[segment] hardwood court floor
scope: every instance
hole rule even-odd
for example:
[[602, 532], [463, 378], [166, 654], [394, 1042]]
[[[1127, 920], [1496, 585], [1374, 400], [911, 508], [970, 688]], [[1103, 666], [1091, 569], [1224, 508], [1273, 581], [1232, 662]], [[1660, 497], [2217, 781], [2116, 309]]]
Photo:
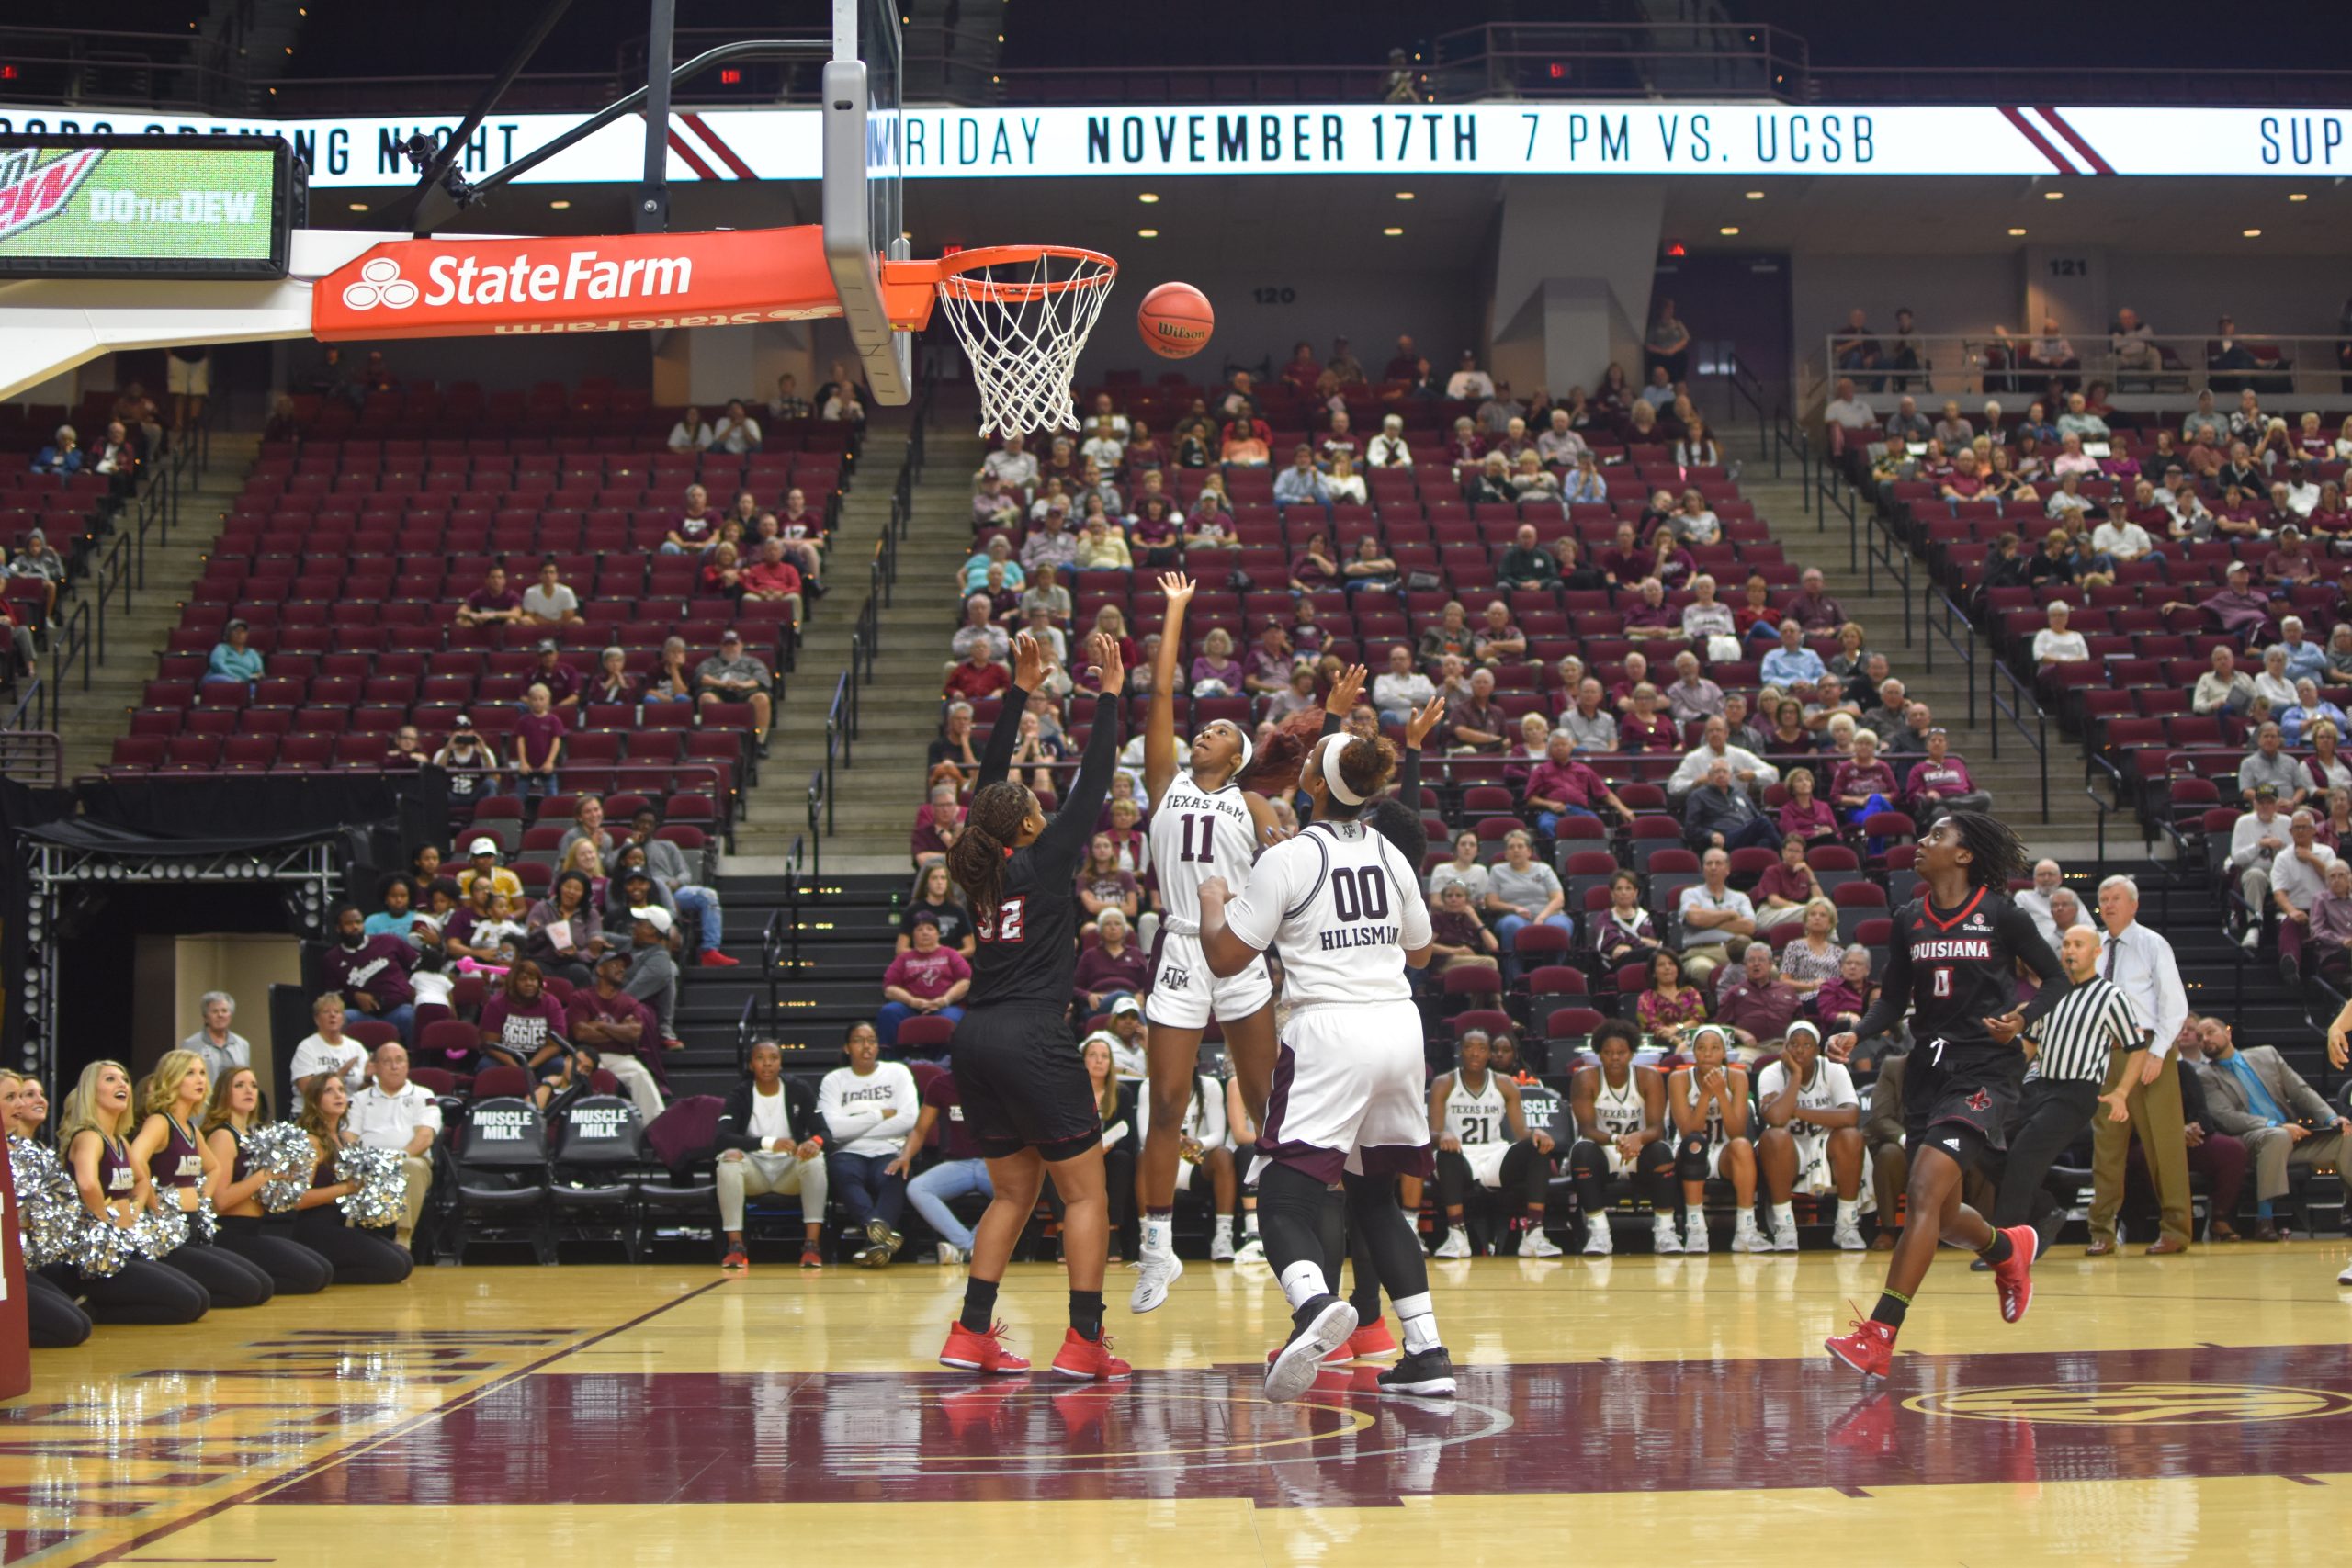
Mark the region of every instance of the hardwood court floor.
[[[1037, 1377], [978, 1383], [931, 1360], [961, 1294], [958, 1270], [905, 1263], [883, 1274], [766, 1266], [738, 1280], [680, 1267], [429, 1268], [393, 1290], [346, 1289], [212, 1317], [190, 1329], [104, 1328], [82, 1349], [36, 1353], [34, 1392], [0, 1411], [0, 1554], [12, 1562], [326, 1564], [343, 1568], [582, 1561], [707, 1567], [726, 1557], [987, 1568], [1057, 1562], [1318, 1563], [1367, 1547], [1418, 1564], [1573, 1560], [1811, 1562], [1837, 1540], [1902, 1563], [2256, 1562], [2344, 1540], [2352, 1503], [2352, 1292], [2335, 1288], [2341, 1242], [2087, 1262], [2071, 1247], [2044, 1259], [2030, 1319], [2004, 1326], [1986, 1281], [1944, 1254], [1906, 1329], [1895, 1376], [1878, 1392], [1827, 1361], [1817, 1343], [1875, 1297], [1880, 1255], [1453, 1263], [1436, 1269], [1440, 1316], [1464, 1377], [1454, 1409], [1380, 1398], [1366, 1371], [1333, 1372], [1298, 1406], [1265, 1406], [1256, 1371], [1285, 1318], [1266, 1271], [1195, 1264], [1158, 1314], [1130, 1318], [1118, 1271], [1110, 1328], [1136, 1379], [1107, 1390]], [[1061, 1336], [1059, 1271], [1026, 1267], [1007, 1280], [1001, 1311], [1041, 1366]]]

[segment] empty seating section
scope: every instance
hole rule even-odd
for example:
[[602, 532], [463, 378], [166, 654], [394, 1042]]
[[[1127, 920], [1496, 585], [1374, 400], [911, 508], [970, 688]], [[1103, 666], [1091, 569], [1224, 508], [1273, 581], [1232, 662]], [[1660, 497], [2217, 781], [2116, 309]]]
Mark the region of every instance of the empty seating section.
[[[463, 714], [505, 751], [541, 641], [551, 637], [584, 684], [614, 645], [639, 682], [656, 669], [665, 638], [683, 637], [691, 669], [732, 628], [782, 683], [800, 636], [786, 604], [705, 596], [698, 554], [659, 553], [693, 483], [707, 487], [716, 513], [745, 488], [770, 510], [795, 486], [831, 519], [853, 461], [844, 425], [787, 420], [770, 429], [758, 454], [671, 453], [659, 446], [675, 413], [613, 391], [572, 412], [542, 391], [424, 405], [416, 393], [372, 395], [363, 412], [311, 399], [314, 426], [300, 439], [267, 442], [218, 537], [107, 771], [114, 775], [376, 767], [401, 725], [413, 723], [429, 755]], [[748, 704], [582, 704], [560, 782], [561, 790], [706, 795], [733, 821], [752, 753]], [[579, 597], [581, 620], [560, 627], [458, 625], [457, 610], [494, 563], [508, 566], [515, 591], [529, 586], [547, 559]], [[205, 680], [209, 657], [232, 620], [245, 622], [265, 672], [252, 684]], [[413, 434], [447, 428], [453, 406], [468, 434]]]

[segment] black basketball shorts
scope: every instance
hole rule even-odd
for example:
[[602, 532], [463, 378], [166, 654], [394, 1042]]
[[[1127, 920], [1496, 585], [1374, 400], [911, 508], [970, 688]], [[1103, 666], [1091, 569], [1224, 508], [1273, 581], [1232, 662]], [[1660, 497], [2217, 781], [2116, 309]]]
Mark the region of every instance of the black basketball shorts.
[[1054, 1009], [1010, 1005], [968, 1010], [956, 1025], [951, 1046], [951, 1069], [959, 1091], [966, 1125], [987, 1158], [1002, 1158], [1032, 1147], [1051, 1162], [1075, 1157], [1101, 1142], [1102, 1119], [1085, 1070], [1062, 1013]]
[[1915, 1156], [1923, 1145], [1939, 1147], [1973, 1171], [1984, 1151], [2006, 1151], [2006, 1128], [2015, 1118], [2022, 1093], [2023, 1053], [1989, 1046], [1981, 1051], [1961, 1053], [1949, 1050], [1940, 1065], [1928, 1059], [1924, 1048], [1915, 1048], [1905, 1069], [1905, 1152]]

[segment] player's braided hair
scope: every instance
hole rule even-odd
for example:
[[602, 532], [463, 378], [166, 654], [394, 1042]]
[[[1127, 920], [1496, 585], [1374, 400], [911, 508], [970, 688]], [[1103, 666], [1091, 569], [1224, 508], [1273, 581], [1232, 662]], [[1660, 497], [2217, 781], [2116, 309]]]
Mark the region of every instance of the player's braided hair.
[[2027, 847], [2008, 825], [1991, 814], [1964, 810], [1954, 810], [1943, 814], [1972, 855], [1967, 873], [1972, 886], [2004, 891], [2012, 880], [2028, 875], [2031, 861]]
[[1245, 789], [1268, 794], [1288, 790], [1294, 784], [1309, 743], [1294, 730], [1277, 728], [1255, 751], [1249, 772], [1229, 781]]
[[992, 920], [998, 906], [1002, 863], [1025, 821], [1033, 796], [1023, 785], [1010, 780], [1000, 780], [977, 790], [960, 834], [947, 851], [946, 862], [951, 875], [964, 892], [978, 919], [985, 922]]

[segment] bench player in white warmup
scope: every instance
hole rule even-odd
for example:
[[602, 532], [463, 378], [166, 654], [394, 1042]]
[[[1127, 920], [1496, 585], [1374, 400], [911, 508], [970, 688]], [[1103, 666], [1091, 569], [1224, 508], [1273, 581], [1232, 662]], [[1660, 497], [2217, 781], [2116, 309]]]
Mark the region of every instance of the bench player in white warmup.
[[[1193, 739], [1185, 765], [1179, 771], [1173, 716], [1175, 682], [1184, 646], [1182, 627], [1195, 585], [1181, 572], [1159, 578], [1167, 604], [1145, 733], [1144, 784], [1150, 803], [1149, 853], [1158, 879], [1164, 919], [1146, 1001], [1148, 1127], [1137, 1163], [1143, 1235], [1130, 1311], [1147, 1313], [1160, 1304], [1183, 1269], [1173, 1249], [1171, 1219], [1180, 1156], [1180, 1134], [1193, 1093], [1201, 1041], [1211, 1014], [1220, 1022], [1244, 1105], [1256, 1116], [1265, 1106], [1276, 1048], [1272, 982], [1261, 956], [1227, 976], [1213, 975], [1201, 956], [1199, 887], [1205, 878], [1218, 877], [1238, 893], [1247, 887], [1258, 850], [1281, 831], [1273, 809], [1262, 795], [1244, 787], [1248, 774], [1271, 768], [1286, 780], [1297, 759], [1296, 738], [1278, 735], [1260, 759], [1244, 727], [1225, 719], [1207, 725]], [[1234, 1256], [1231, 1235], [1221, 1224], [1213, 1230], [1212, 1258], [1223, 1261]]]
[[1310, 1386], [1324, 1357], [1351, 1336], [1357, 1311], [1336, 1294], [1345, 1230], [1334, 1189], [1345, 1186], [1347, 1216], [1357, 1225], [1399, 1318], [1406, 1356], [1378, 1378], [1389, 1393], [1450, 1396], [1455, 1388], [1451, 1361], [1438, 1336], [1424, 1257], [1403, 1214], [1389, 1198], [1389, 1176], [1429, 1177], [1431, 1162], [1419, 1018], [1404, 970], [1427, 964], [1431, 937], [1429, 916], [1413, 864], [1359, 818], [1394, 771], [1395, 750], [1385, 739], [1319, 738], [1299, 774], [1315, 818], [1297, 837], [1268, 850], [1238, 899], [1215, 876], [1200, 884], [1201, 948], [1215, 974], [1235, 975], [1278, 943], [1283, 955], [1287, 1017], [1259, 1147], [1261, 1228], [1267, 1258], [1294, 1311], [1294, 1335], [1267, 1371], [1266, 1397], [1276, 1403], [1295, 1399]]
[[1430, 1125], [1438, 1145], [1435, 1171], [1448, 1234], [1434, 1253], [1441, 1258], [1468, 1258], [1473, 1254], [1466, 1221], [1466, 1204], [1472, 1184], [1500, 1193], [1508, 1209], [1515, 1201], [1526, 1212], [1516, 1255], [1523, 1257], [1558, 1257], [1560, 1252], [1542, 1229], [1550, 1174], [1548, 1156], [1554, 1144], [1548, 1127], [1529, 1124], [1521, 1110], [1520, 1087], [1491, 1068], [1488, 1034], [1475, 1029], [1464, 1033], [1457, 1048], [1457, 1069], [1439, 1077], [1430, 1089]]

